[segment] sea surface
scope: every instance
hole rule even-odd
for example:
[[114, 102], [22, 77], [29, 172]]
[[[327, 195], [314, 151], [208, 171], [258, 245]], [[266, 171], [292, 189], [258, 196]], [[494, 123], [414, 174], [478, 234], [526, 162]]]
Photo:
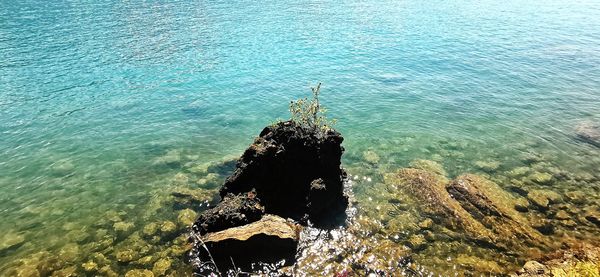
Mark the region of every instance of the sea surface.
[[[577, 210], [597, 211], [600, 200], [600, 149], [576, 138], [575, 127], [585, 122], [600, 122], [600, 1], [345, 1], [0, 1], [0, 276], [30, 276], [75, 273], [82, 275], [121, 275], [135, 269], [185, 276], [192, 271], [185, 261], [185, 231], [200, 206], [184, 207], [173, 195], [173, 191], [201, 190], [206, 204], [215, 200], [217, 188], [231, 171], [233, 162], [268, 123], [289, 118], [289, 101], [310, 95], [310, 87], [322, 81], [321, 100], [329, 117], [339, 120], [335, 128], [345, 137], [343, 165], [357, 182], [352, 183], [357, 212], [382, 203], [369, 203], [368, 190], [383, 183], [383, 176], [417, 159], [434, 160], [446, 169], [449, 179], [467, 172], [484, 175], [516, 197], [522, 197], [509, 188], [515, 167], [525, 174], [554, 173], [551, 181], [525, 184], [525, 189], [544, 189], [564, 195], [568, 190], [586, 194], [586, 207], [566, 208], [575, 223], [555, 229], [583, 241], [593, 242], [600, 229], [577, 215]], [[489, 270], [455, 263], [458, 254], [485, 260], [488, 252], [441, 245], [434, 250], [418, 247], [414, 260], [420, 270], [434, 274], [485, 273]], [[517, 270], [527, 258], [505, 258], [492, 258], [506, 271]], [[566, 172], [574, 182], [561, 182], [556, 176]], [[394, 241], [400, 249], [408, 247], [402, 239]]]

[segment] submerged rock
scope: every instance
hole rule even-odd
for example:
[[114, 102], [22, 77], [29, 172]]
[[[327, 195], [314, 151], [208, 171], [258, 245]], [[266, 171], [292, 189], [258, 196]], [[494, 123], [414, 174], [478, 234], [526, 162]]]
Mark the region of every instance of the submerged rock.
[[207, 189], [194, 190], [187, 187], [179, 187], [174, 190], [171, 194], [173, 198], [175, 208], [176, 207], [186, 208], [191, 207], [196, 207], [202, 204], [210, 201], [214, 198], [217, 192], [216, 190], [205, 190]]
[[87, 261], [89, 262], [84, 263], [81, 265], [84, 270], [84, 271], [89, 272], [97, 271], [98, 270], [98, 266], [95, 262], [91, 261]]
[[125, 275], [125, 277], [154, 277], [154, 275], [152, 271], [144, 269], [135, 269], [128, 271]]
[[410, 162], [409, 167], [412, 168], [419, 169], [434, 173], [441, 176], [446, 176], [447, 174], [444, 168], [437, 162], [429, 160], [417, 159], [419, 160], [414, 160]]
[[172, 262], [169, 258], [162, 258], [164, 259], [160, 259], [154, 263], [154, 265], [152, 271], [156, 276], [161, 276], [165, 274], [167, 270], [169, 270], [171, 266]]
[[375, 152], [372, 150], [368, 150], [364, 152], [363, 153], [363, 159], [369, 163], [371, 164], [375, 164], [379, 163], [380, 159], [379, 155]]
[[527, 194], [527, 198], [535, 205], [544, 210], [549, 208], [549, 205], [557, 203], [561, 200], [561, 196], [557, 193], [552, 191], [546, 190], [532, 190]]
[[526, 277], [559, 276], [600, 276], [600, 249], [597, 247], [589, 245], [581, 245], [572, 249], [562, 250], [548, 255], [538, 261], [530, 261], [526, 262], [522, 269], [512, 276]]
[[585, 219], [599, 227], [600, 227], [600, 212], [596, 210], [588, 210], [584, 216], [585, 216]]
[[546, 242], [540, 233], [528, 225], [525, 219], [514, 210], [517, 201], [491, 181], [475, 175], [463, 175], [450, 182], [445, 177], [422, 170], [404, 168], [393, 174], [385, 175], [385, 181], [392, 191], [396, 190], [415, 199], [421, 212], [454, 231], [461, 231], [466, 237], [480, 245], [503, 249], [513, 249], [525, 246], [544, 246]]
[[2, 251], [18, 247], [24, 243], [25, 241], [25, 236], [21, 234], [19, 234], [13, 231], [9, 231], [1, 236], [0, 239], [0, 251]]
[[600, 124], [591, 122], [592, 121], [586, 121], [578, 124], [575, 128], [576, 137], [581, 140], [600, 148]]
[[177, 228], [176, 224], [171, 221], [165, 221], [161, 224], [160, 229], [161, 233], [164, 235], [170, 234], [176, 231], [177, 229]]
[[478, 168], [486, 172], [490, 173], [495, 171], [500, 167], [500, 163], [496, 161], [479, 161], [475, 162], [475, 164]]
[[113, 227], [115, 231], [120, 232], [127, 232], [133, 228], [135, 226], [134, 223], [130, 222], [125, 222], [121, 221], [113, 224]]
[[190, 227], [194, 222], [197, 216], [197, 213], [194, 211], [190, 209], [183, 209], [185, 210], [181, 210], [178, 215], [178, 222], [184, 226]]
[[535, 172], [530, 176], [530, 180], [536, 183], [544, 185], [547, 184], [551, 183], [553, 181], [553, 177], [551, 174], [543, 172]]
[[530, 168], [528, 167], [517, 167], [508, 172], [508, 176], [513, 177], [518, 177], [522, 176], [526, 174], [530, 171]]
[[425, 215], [429, 215], [433, 218], [452, 229], [459, 229], [466, 232], [478, 240], [484, 240], [491, 243], [490, 239], [493, 235], [490, 231], [485, 228], [481, 223], [472, 218], [468, 212], [462, 208], [458, 202], [451, 197], [445, 189], [445, 185], [448, 181], [445, 177], [422, 170], [409, 168], [404, 168], [393, 174], [386, 174], [384, 178], [386, 185], [391, 186], [391, 190], [398, 190], [403, 193], [415, 198], [417, 202], [422, 204], [418, 207]]
[[527, 224], [526, 220], [513, 209], [515, 205], [516, 201], [496, 184], [479, 176], [467, 174], [458, 177], [447, 185], [446, 188], [450, 195], [459, 202], [464, 209], [468, 211], [470, 215], [478, 221], [482, 223], [496, 235], [492, 239], [497, 243], [511, 247], [516, 247], [523, 243], [533, 246], [543, 246], [545, 243], [542, 235]]

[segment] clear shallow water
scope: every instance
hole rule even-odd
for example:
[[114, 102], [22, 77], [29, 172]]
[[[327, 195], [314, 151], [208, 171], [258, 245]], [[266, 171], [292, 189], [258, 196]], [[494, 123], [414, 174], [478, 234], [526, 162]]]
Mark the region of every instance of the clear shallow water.
[[[82, 266], [97, 249], [87, 245], [105, 236], [96, 234], [101, 228], [118, 241], [127, 236], [117, 232], [109, 219], [116, 211], [122, 221], [135, 223], [129, 234], [152, 222], [177, 221], [177, 213], [167, 199], [174, 188], [216, 187], [226, 172], [202, 186], [193, 181], [205, 177], [191, 172], [189, 168], [240, 154], [262, 127], [278, 118], [286, 118], [289, 100], [307, 95], [309, 85], [323, 81], [323, 101], [346, 139], [345, 166], [354, 174], [380, 179], [377, 174], [407, 165], [412, 159], [433, 159], [441, 162], [452, 177], [465, 172], [482, 172], [476, 161], [498, 161], [500, 165], [492, 178], [523, 164], [521, 156], [533, 153], [544, 157], [544, 165], [587, 177], [586, 185], [554, 184], [554, 191], [579, 190], [599, 200], [600, 150], [574, 139], [574, 126], [582, 121], [600, 121], [600, 3], [593, 1], [566, 3], [559, 1], [527, 2], [523, 1], [445, 2], [402, 1], [262, 3], [235, 1], [89, 3], [4, 2], [0, 4], [0, 187], [0, 230], [25, 241], [2, 251], [0, 272], [11, 270], [18, 260], [43, 250], [54, 254], [79, 244], [75, 257], [62, 265]], [[371, 149], [381, 157], [376, 166], [365, 167], [364, 152]], [[167, 238], [153, 252], [166, 250], [174, 243]], [[118, 271], [150, 266], [114, 265]], [[370, 184], [356, 185], [357, 199]], [[189, 180], [173, 177], [183, 172]]]

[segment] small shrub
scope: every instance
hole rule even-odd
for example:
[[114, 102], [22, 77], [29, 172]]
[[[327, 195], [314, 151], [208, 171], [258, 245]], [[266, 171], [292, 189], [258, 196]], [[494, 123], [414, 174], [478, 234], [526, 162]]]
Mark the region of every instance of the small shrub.
[[333, 128], [337, 120], [328, 120], [325, 115], [326, 109], [320, 105], [319, 98], [321, 83], [318, 83], [316, 87], [311, 87], [312, 93], [312, 98], [308, 99], [307, 97], [290, 102], [291, 121], [295, 122], [301, 126], [320, 132], [325, 132]]

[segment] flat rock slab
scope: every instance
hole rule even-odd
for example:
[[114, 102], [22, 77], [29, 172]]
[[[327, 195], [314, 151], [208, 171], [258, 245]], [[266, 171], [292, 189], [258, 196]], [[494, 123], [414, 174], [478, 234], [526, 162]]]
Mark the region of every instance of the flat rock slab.
[[[266, 214], [260, 220], [241, 226], [231, 228], [216, 232], [205, 234], [202, 239], [219, 269], [230, 268], [238, 268], [244, 271], [252, 271], [264, 264], [268, 264], [281, 263], [285, 265], [289, 265], [293, 264], [299, 238], [299, 235], [301, 226], [274, 215]], [[201, 257], [204, 256], [204, 260], [210, 257], [205, 253], [199, 253]], [[200, 273], [202, 273], [202, 268], [200, 268]]]
[[299, 239], [298, 234], [300, 226], [275, 215], [264, 215], [261, 220], [245, 225], [231, 228], [216, 232], [206, 234], [203, 238], [204, 243], [217, 243], [229, 240], [247, 241], [253, 237], [259, 235], [270, 236], [274, 239], [279, 239], [284, 240], [288, 239], [296, 241]]

